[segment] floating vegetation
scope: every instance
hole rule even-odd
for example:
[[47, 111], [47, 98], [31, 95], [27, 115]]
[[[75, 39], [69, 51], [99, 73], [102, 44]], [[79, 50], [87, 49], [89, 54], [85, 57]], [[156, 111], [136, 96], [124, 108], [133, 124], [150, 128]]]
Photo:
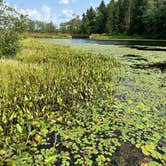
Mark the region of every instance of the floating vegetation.
[[[142, 55], [143, 51], [131, 53], [131, 49], [108, 46], [103, 46], [99, 47], [87, 45], [79, 45], [85, 49], [96, 50], [97, 54], [70, 48], [65, 46], [48, 44], [29, 39], [22, 42], [23, 46], [22, 51], [13, 59], [0, 60], [0, 71], [1, 75], [0, 80], [0, 138], [0, 165], [9, 165], [111, 165], [125, 166], [150, 165], [164, 165], [166, 160], [166, 144], [165, 113], [166, 107], [164, 97], [164, 74], [151, 73], [147, 76], [147, 71], [137, 70], [130, 68], [130, 64], [137, 63], [129, 60], [122, 55], [139, 55], [151, 62], [155, 57]], [[157, 54], [155, 52], [154, 56], [162, 56], [161, 53]], [[109, 52], [114, 57], [108, 56]], [[120, 59], [123, 63], [119, 64]], [[163, 88], [158, 87], [162, 84]]]
[[162, 71], [160, 72], [165, 72], [166, 70], [166, 62], [157, 62], [159, 63], [145, 64], [136, 64], [133, 66], [131, 67], [138, 69], [138, 68], [141, 69], [158, 69]]
[[129, 60], [130, 59], [141, 61], [147, 61], [145, 62], [149, 61], [147, 59], [142, 57], [139, 55], [128, 54], [126, 55], [122, 56], [126, 58], [126, 56]]
[[148, 46], [150, 47], [146, 46], [134, 46], [128, 45], [130, 46], [125, 46], [133, 49], [134, 49], [146, 51], [164, 51], [165, 53], [166, 49], [164, 48], [160, 48], [152, 47]]
[[[138, 153], [131, 154], [127, 157], [132, 161], [136, 161], [136, 165], [151, 165], [161, 166], [166, 164], [166, 155], [165, 148], [166, 146], [164, 142], [166, 142], [166, 123], [165, 119], [166, 115], [166, 102], [165, 98], [166, 94], [166, 72], [163, 73], [159, 70], [155, 70], [151, 68], [147, 69], [136, 69], [129, 67], [135, 64], [140, 64], [145, 65], [147, 62], [142, 60], [143, 61], [133, 60], [136, 58], [147, 58], [148, 64], [152, 64], [161, 62], [165, 62], [166, 52], [162, 51], [147, 51], [128, 48], [120, 46], [91, 44], [69, 43], [63, 40], [57, 40], [57, 44], [58, 43], [64, 44], [76, 48], [80, 48], [87, 51], [91, 52], [103, 53], [109, 56], [117, 58], [122, 64], [121, 69], [121, 73], [118, 82], [114, 84], [113, 89], [113, 95], [115, 99], [115, 107], [113, 108], [109, 117], [114, 117], [109, 121], [116, 121], [114, 133], [116, 136], [116, 138], [120, 138], [121, 145], [116, 148], [117, 151], [124, 144], [128, 145], [128, 149], [132, 145], [138, 149], [139, 155], [137, 156]], [[111, 160], [111, 164], [118, 165], [120, 161], [127, 161], [125, 155], [121, 153], [121, 155], [113, 153]], [[133, 57], [124, 57], [124, 55], [130, 55]], [[110, 131], [114, 131], [111, 127]], [[143, 153], [143, 161], [141, 157]], [[126, 164], [132, 166], [134, 164]], [[112, 127], [114, 126], [112, 122], [111, 124]], [[135, 160], [132, 159], [134, 155]]]

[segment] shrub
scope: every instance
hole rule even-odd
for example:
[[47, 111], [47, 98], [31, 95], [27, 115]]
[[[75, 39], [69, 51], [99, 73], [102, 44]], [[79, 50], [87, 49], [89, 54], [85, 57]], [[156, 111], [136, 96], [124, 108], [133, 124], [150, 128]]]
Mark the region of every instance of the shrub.
[[18, 49], [19, 49], [19, 40], [18, 33], [12, 30], [2, 30], [0, 33], [0, 51], [2, 55], [14, 55], [16, 54]]

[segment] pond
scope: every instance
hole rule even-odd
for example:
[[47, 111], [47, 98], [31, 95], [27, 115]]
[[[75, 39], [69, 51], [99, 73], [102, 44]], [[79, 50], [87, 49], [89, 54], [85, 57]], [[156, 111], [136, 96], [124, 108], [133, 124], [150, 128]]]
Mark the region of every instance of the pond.
[[40, 40], [45, 41], [53, 43], [59, 43], [63, 42], [72, 43], [92, 44], [107, 45], [122, 45], [131, 46], [135, 45], [146, 46], [166, 46], [166, 41], [162, 40], [158, 41], [160, 40], [100, 40], [84, 39], [50, 39], [46, 38], [48, 39], [42, 39]]
[[[162, 151], [166, 146], [164, 134], [165, 114], [165, 110], [166, 74], [166, 46], [166, 42], [161, 41], [132, 41], [120, 40], [106, 41], [100, 40], [78, 39], [40, 39], [45, 42], [66, 45], [73, 48], [79, 48], [79, 49], [91, 52], [104, 54], [117, 58], [122, 65], [120, 73], [115, 76], [115, 82], [112, 81], [113, 94], [118, 106], [118, 109], [116, 108], [111, 110], [111, 116], [116, 115], [115, 122], [116, 124], [118, 118], [123, 117], [123, 122], [118, 122], [120, 124], [114, 132], [115, 138], [119, 139], [124, 138], [128, 141], [121, 142], [121, 146], [116, 149], [115, 153], [112, 154], [110, 165], [113, 166], [137, 166], [142, 164], [140, 163], [148, 163], [152, 161], [160, 165], [163, 161], [154, 155], [164, 156]], [[156, 148], [152, 155], [143, 154], [144, 150], [153, 142], [153, 144]], [[116, 112], [119, 108], [120, 110], [119, 116]], [[138, 141], [142, 147], [135, 147], [138, 145]], [[98, 137], [100, 137], [104, 133], [99, 133]], [[101, 138], [107, 138], [106, 134]], [[156, 134], [155, 138], [152, 134]], [[93, 155], [93, 159], [97, 156]], [[116, 114], [112, 112], [115, 110]]]

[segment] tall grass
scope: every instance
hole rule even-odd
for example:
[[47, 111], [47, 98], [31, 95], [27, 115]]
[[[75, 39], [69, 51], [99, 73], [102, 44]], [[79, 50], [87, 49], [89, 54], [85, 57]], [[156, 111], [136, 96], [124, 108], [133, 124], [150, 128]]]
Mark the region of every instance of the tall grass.
[[52, 38], [56, 39], [65, 38], [63, 39], [67, 38], [71, 38], [71, 35], [69, 34], [53, 33], [28, 33], [29, 38], [30, 37], [37, 38]]
[[[119, 64], [115, 59], [104, 55], [93, 54], [72, 49], [63, 46], [59, 46], [38, 42], [34, 40], [27, 39], [22, 42], [22, 51], [13, 59], [5, 59], [0, 61], [0, 135], [0, 165], [6, 164], [27, 165], [31, 164], [35, 165], [39, 164], [44, 165], [55, 164], [76, 163], [81, 164], [91, 162], [84, 153], [85, 144], [79, 144], [74, 143], [86, 137], [86, 132], [92, 127], [93, 130], [97, 130], [97, 123], [102, 123], [102, 117], [106, 116], [108, 111], [111, 109], [113, 100], [112, 91], [112, 80], [114, 75], [118, 68]], [[104, 140], [96, 135], [97, 142]], [[95, 132], [89, 131], [95, 135]], [[79, 146], [83, 147], [78, 150]]]

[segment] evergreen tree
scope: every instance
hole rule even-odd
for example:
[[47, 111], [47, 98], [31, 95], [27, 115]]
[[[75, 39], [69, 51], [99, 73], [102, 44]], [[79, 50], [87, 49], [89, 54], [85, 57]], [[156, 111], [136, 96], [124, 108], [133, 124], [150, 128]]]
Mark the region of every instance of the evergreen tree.
[[96, 25], [96, 14], [95, 10], [91, 7], [88, 11], [87, 9], [86, 18], [86, 27], [87, 25], [86, 29], [87, 27], [87, 32], [88, 34], [95, 33], [97, 32]]
[[115, 21], [113, 15], [115, 9], [114, 8], [115, 3], [114, 0], [111, 0], [109, 4], [107, 6], [106, 13], [107, 11], [106, 16], [107, 17], [106, 24], [106, 30], [105, 28], [106, 32], [107, 33], [112, 34], [113, 30], [114, 23]]
[[119, 28], [121, 33], [125, 33], [129, 32], [129, 31], [131, 24], [131, 18], [132, 12], [131, 14], [132, 10], [131, 12], [132, 8], [132, 0], [119, 0], [120, 10], [119, 16], [120, 22], [120, 26]]
[[81, 25], [80, 29], [81, 33], [85, 34], [89, 33], [87, 31], [87, 20], [86, 15], [87, 14], [83, 13], [82, 18]]
[[160, 37], [166, 37], [166, 1], [164, 0], [157, 1], [159, 0], [157, 0], [156, 5], [157, 5], [157, 9], [156, 16], [157, 17], [156, 20], [156, 25], [157, 29], [156, 27], [156, 32], [154, 32], [160, 34], [159, 38]]
[[115, 33], [119, 33], [120, 29], [120, 16], [119, 18], [120, 14], [120, 1], [117, 1], [115, 4], [113, 14], [114, 22], [113, 26], [113, 30]]
[[140, 34], [144, 34], [145, 30], [144, 18], [146, 11], [146, 10], [148, 6], [148, 0], [133, 0], [134, 5], [132, 11], [132, 15], [131, 26], [130, 31], [133, 35], [135, 33]]
[[106, 19], [107, 21], [106, 17], [106, 13], [107, 15], [106, 10], [106, 6], [103, 0], [101, 2], [101, 3], [97, 9], [96, 23], [96, 27], [97, 31], [95, 32], [100, 33], [104, 33], [106, 28]]
[[[107, 6], [105, 4], [103, 0], [102, 0], [98, 8], [95, 11], [92, 7], [86, 11], [83, 15], [79, 25], [80, 32], [86, 34], [97, 33], [101, 34], [102, 33], [106, 33], [110, 34], [115, 33], [125, 33], [145, 35], [153, 35], [154, 37], [154, 34], [159, 37], [161, 37], [166, 36], [166, 0], [114, 0], [110, 0], [110, 1]], [[63, 28], [64, 26], [65, 24], [63, 24]], [[69, 29], [68, 32], [70, 32]], [[70, 23], [71, 26], [71, 21]]]

